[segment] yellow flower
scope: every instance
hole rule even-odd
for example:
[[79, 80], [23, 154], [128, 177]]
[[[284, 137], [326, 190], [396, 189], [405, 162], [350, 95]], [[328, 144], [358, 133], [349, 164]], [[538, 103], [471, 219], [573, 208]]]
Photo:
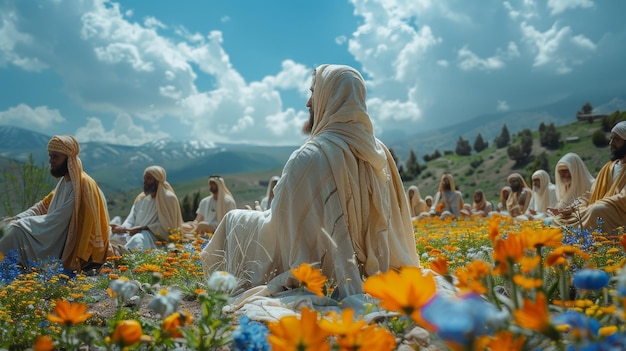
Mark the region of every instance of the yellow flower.
[[375, 325], [369, 325], [365, 328], [361, 329], [355, 333], [349, 334], [339, 338], [337, 342], [340, 347], [340, 351], [357, 351], [361, 350], [363, 351], [376, 350], [378, 351], [395, 350], [396, 346], [396, 341], [394, 335], [384, 328], [380, 328]]
[[563, 234], [560, 228], [547, 228], [545, 229], [524, 230], [520, 235], [524, 240], [526, 244], [525, 246], [528, 248], [538, 249], [544, 247], [559, 247], [562, 243]]
[[291, 269], [291, 272], [300, 283], [302, 287], [303, 285], [306, 289], [320, 297], [324, 296], [323, 291], [323, 287], [327, 279], [322, 273], [320, 269], [314, 269], [307, 263], [303, 263], [294, 269]]
[[319, 326], [317, 322], [317, 311], [310, 311], [305, 306], [301, 312], [301, 319], [293, 315], [283, 317], [277, 322], [271, 322], [268, 326], [270, 333], [268, 337], [268, 341], [272, 346], [272, 350], [279, 351], [325, 351], [330, 349], [330, 345], [326, 340], [330, 334]]
[[409, 316], [417, 323], [424, 325], [419, 311], [431, 298], [436, 292], [436, 286], [435, 281], [431, 272], [424, 274], [420, 268], [416, 267], [402, 267], [399, 272], [392, 270], [369, 277], [363, 284], [363, 290], [381, 301], [380, 306], [390, 311], [395, 311], [403, 313]]
[[573, 246], [562, 246], [557, 248], [552, 252], [548, 256], [545, 262], [545, 267], [551, 267], [556, 265], [563, 264], [567, 262], [567, 258], [569, 258], [575, 254], [579, 256], [584, 259], [590, 259], [588, 254]]
[[129, 346], [134, 344], [138, 342], [142, 339], [143, 333], [141, 325], [138, 321], [134, 320], [123, 320], [118, 322], [114, 331], [111, 337], [111, 339], [114, 343], [125, 346]]
[[36, 351], [51, 351], [55, 349], [55, 346], [53, 340], [50, 336], [39, 336], [35, 342], [33, 346], [33, 350]]
[[92, 316], [92, 313], [85, 313], [87, 309], [87, 305], [80, 303], [72, 304], [68, 301], [57, 301], [56, 308], [55, 306], [54, 313], [57, 315], [51, 314], [48, 315], [48, 320], [52, 323], [62, 324], [68, 326], [76, 325], [83, 322]]
[[540, 288], [542, 285], [542, 279], [527, 278], [521, 275], [515, 275], [513, 278], [514, 283], [526, 290], [531, 290], [536, 288]]
[[182, 333], [180, 332], [179, 328], [185, 325], [188, 325], [192, 323], [192, 319], [190, 313], [183, 313], [175, 312], [170, 315], [163, 320], [163, 330], [167, 332], [171, 337], [176, 338], [182, 337]]
[[354, 314], [354, 310], [350, 308], [347, 308], [342, 311], [341, 317], [340, 318], [336, 312], [330, 312], [328, 316], [332, 319], [331, 320], [323, 319], [319, 322], [319, 326], [323, 329], [332, 334], [338, 335], [342, 335], [355, 334], [367, 324], [365, 320], [361, 320], [353, 321]]

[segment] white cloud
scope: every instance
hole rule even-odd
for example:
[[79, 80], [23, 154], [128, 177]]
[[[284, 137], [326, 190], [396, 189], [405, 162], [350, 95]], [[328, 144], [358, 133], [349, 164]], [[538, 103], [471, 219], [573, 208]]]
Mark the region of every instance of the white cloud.
[[443, 59], [441, 60], [437, 60], [436, 63], [438, 66], [443, 67], [444, 67], [444, 68], [449, 66], [449, 62], [447, 60], [443, 60]]
[[496, 110], [500, 112], [505, 112], [510, 110], [510, 107], [507, 101], [502, 100], [498, 100], [497, 103]]
[[459, 50], [458, 55], [458, 67], [462, 70], [466, 71], [477, 70], [496, 70], [504, 68], [504, 63], [500, 57], [496, 56], [489, 57], [484, 59], [480, 58], [466, 47], [464, 47]]
[[57, 109], [51, 109], [46, 106], [40, 106], [33, 108], [24, 104], [19, 104], [18, 106], [12, 107], [5, 111], [0, 111], [0, 124], [7, 124], [29, 129], [37, 128], [46, 129], [57, 123], [62, 123], [66, 121]]
[[147, 28], [158, 28], [165, 29], [168, 27], [154, 17], [150, 16], [144, 20], [144, 26]]
[[33, 39], [30, 35], [20, 32], [16, 27], [13, 19], [15, 16], [13, 13], [1, 11], [5, 13], [0, 14], [1, 25], [0, 30], [0, 67], [6, 67], [9, 63], [27, 71], [39, 72], [48, 67], [46, 64], [36, 57], [33, 57], [25, 53], [18, 53], [15, 49], [18, 44], [30, 48], [33, 43]]
[[339, 45], [342, 45], [346, 43], [348, 39], [347, 38], [345, 35], [342, 35], [335, 38], [335, 43]]
[[553, 70], [558, 74], [566, 74], [571, 72], [573, 66], [579, 65], [589, 58], [595, 49], [595, 44], [589, 39], [582, 35], [572, 35], [572, 31], [569, 26], [559, 27], [558, 23], [553, 24], [552, 27], [544, 32], [541, 32], [531, 25], [522, 21], [521, 28], [524, 39], [536, 54], [533, 63], [533, 67], [545, 67]]
[[126, 114], [121, 114], [116, 117], [111, 130], [106, 130], [100, 118], [92, 117], [88, 118], [86, 125], [77, 129], [74, 135], [79, 142], [94, 141], [126, 145], [140, 145], [147, 142], [168, 137], [167, 133], [160, 131], [151, 132], [147, 131], [142, 127], [135, 124], [130, 116]]
[[556, 15], [561, 13], [569, 9], [582, 8], [589, 8], [594, 6], [593, 1], [589, 0], [548, 0], [547, 5], [551, 10], [551, 15]]

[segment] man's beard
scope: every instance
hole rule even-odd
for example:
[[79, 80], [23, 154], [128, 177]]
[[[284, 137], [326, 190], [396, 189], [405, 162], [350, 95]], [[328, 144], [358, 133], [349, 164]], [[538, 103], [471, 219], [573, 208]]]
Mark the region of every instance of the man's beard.
[[513, 192], [519, 192], [517, 191], [521, 190], [521, 184], [514, 184], [516, 185], [511, 185], [511, 188]]
[[625, 142], [622, 146], [616, 149], [611, 151], [610, 157], [611, 161], [620, 160], [624, 158], [625, 155], [626, 157], [626, 144]]
[[443, 184], [443, 189], [447, 191], [450, 191], [451, 189], [451, 185], [449, 184]]
[[68, 168], [68, 160], [66, 159], [62, 165], [57, 168], [51, 168], [50, 171], [51, 175], [56, 178], [59, 178], [64, 176], [69, 173]]
[[533, 186], [533, 191], [536, 192], [540, 192], [541, 188], [541, 185], [537, 185], [539, 186]]
[[147, 196], [152, 194], [156, 192], [158, 185], [159, 184], [155, 182], [151, 184], [144, 183], [143, 190], [145, 195]]
[[305, 135], [309, 135], [313, 132], [312, 131], [314, 124], [314, 114], [312, 108], [309, 109], [310, 115], [310, 116], [308, 120], [304, 122], [302, 130]]

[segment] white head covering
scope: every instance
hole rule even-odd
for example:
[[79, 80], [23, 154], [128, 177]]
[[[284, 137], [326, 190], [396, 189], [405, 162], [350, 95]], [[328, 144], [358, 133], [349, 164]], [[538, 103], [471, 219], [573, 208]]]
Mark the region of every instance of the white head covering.
[[[591, 189], [591, 187], [595, 179], [590, 173], [582, 159], [576, 153], [567, 153], [558, 161], [555, 167], [555, 178], [557, 199], [558, 203], [556, 207], [561, 208], [570, 205], [575, 199]], [[568, 188], [559, 175], [559, 169], [568, 169], [571, 176], [571, 182]]]
[[227, 195], [231, 198], [234, 203], [234, 197], [227, 187], [225, 182], [223, 178], [219, 176], [210, 176], [208, 181], [209, 183], [213, 182], [218, 188], [216, 203], [216, 210], [217, 220], [220, 221], [228, 211], [232, 209], [227, 203], [225, 199]]
[[550, 190], [554, 191], [554, 186], [551, 182], [549, 174], [543, 170], [538, 170], [534, 172], [531, 178], [533, 181], [538, 178], [540, 185], [539, 191], [536, 191], [534, 185], [533, 188], [534, 210], [542, 213], [546, 211], [548, 207], [555, 205], [550, 202]]
[[614, 126], [611, 131], [613, 133], [615, 133], [623, 139], [626, 140], [626, 121], [621, 121]]
[[[154, 165], [145, 169], [144, 174], [150, 174], [158, 183], [157, 191], [155, 197], [158, 215], [162, 233], [155, 233], [155, 234], [167, 237], [169, 234], [168, 230], [181, 227], [183, 221], [181, 212], [175, 192], [171, 185], [167, 182], [165, 169], [160, 166]], [[135, 200], [135, 203], [147, 195], [142, 191]]]

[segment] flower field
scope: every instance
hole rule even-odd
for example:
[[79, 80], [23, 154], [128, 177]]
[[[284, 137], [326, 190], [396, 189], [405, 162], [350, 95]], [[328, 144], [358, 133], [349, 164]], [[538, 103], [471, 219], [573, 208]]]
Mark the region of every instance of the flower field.
[[[517, 222], [505, 217], [469, 218], [453, 221], [430, 219], [414, 222], [416, 243], [422, 267], [408, 267], [367, 278], [362, 288], [379, 303], [368, 307], [368, 311], [385, 311], [387, 316], [371, 324], [348, 307], [340, 313], [324, 313], [304, 308], [299, 315], [287, 316], [275, 322], [263, 323], [221, 312], [237, 280], [227, 272], [214, 272], [207, 280], [197, 257], [207, 238], [187, 238], [172, 232], [171, 242], [163, 245], [162, 249], [110, 258], [98, 274], [73, 274], [64, 271], [59, 262], [37, 262], [26, 268], [16, 266], [17, 257], [10, 252], [0, 263], [0, 348], [11, 350], [130, 350], [417, 350], [421, 349], [464, 350], [626, 350], [626, 331], [624, 327], [626, 296], [626, 273], [623, 269], [626, 238], [621, 227], [612, 237], [596, 232], [545, 227], [540, 221]], [[312, 261], [293, 269], [294, 276], [301, 284], [302, 293], [324, 296], [332, 294], [332, 287]], [[91, 307], [110, 300], [115, 313], [105, 318]], [[447, 292], [436, 287], [444, 280], [456, 288]], [[416, 330], [424, 331], [427, 337], [412, 338]], [[197, 310], [187, 310], [185, 302], [195, 302]], [[147, 318], [141, 308], [148, 308], [154, 318]]]

